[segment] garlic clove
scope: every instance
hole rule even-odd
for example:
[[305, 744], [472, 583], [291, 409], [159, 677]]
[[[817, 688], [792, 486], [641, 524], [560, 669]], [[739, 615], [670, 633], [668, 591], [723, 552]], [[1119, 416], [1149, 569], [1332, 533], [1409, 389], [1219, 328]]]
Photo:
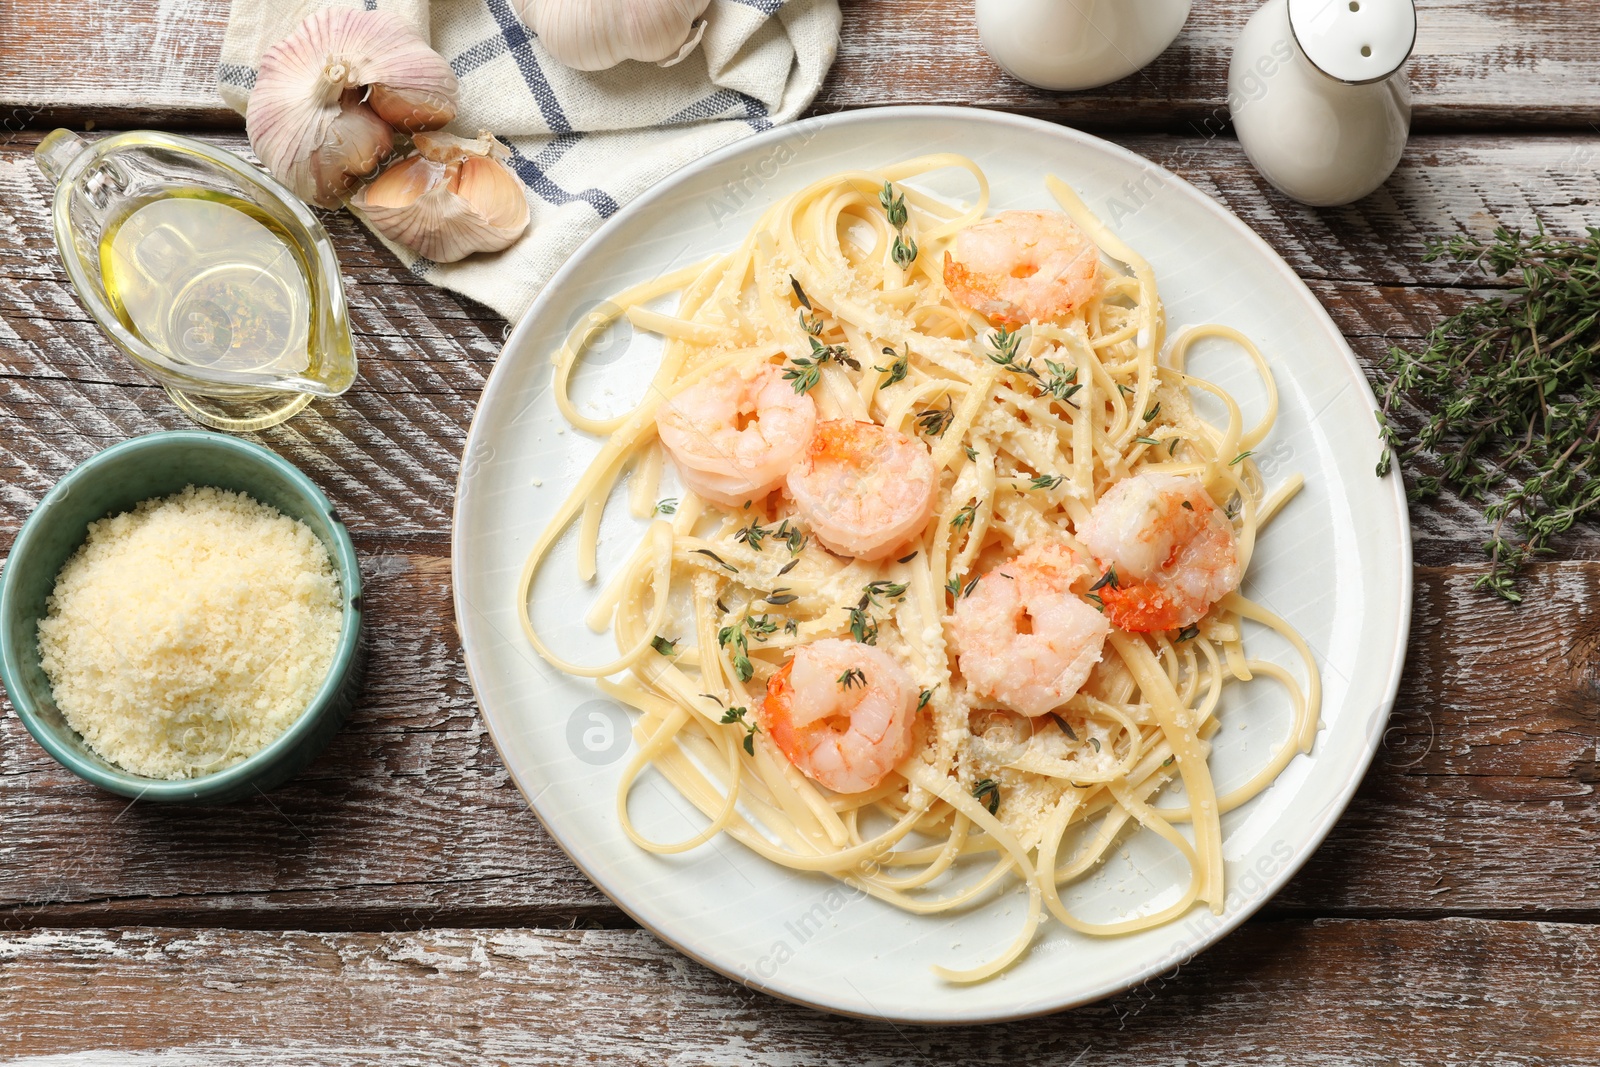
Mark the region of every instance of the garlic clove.
[[608, 69], [627, 59], [671, 65], [684, 59], [695, 48], [704, 32], [703, 15], [711, 0], [513, 0], [514, 7], [553, 58], [569, 67], [589, 71]]
[[398, 209], [408, 207], [442, 180], [448, 181], [444, 166], [417, 155], [412, 155], [388, 168], [360, 193], [363, 210], [384, 209]]
[[441, 163], [460, 162], [471, 158], [482, 157], [506, 158], [509, 152], [492, 134], [485, 133], [476, 138], [469, 139], [445, 133], [431, 132], [418, 135], [412, 139], [418, 153], [428, 159]]
[[387, 130], [387, 144], [375, 125], [397, 126], [410, 132], [439, 127], [454, 117], [459, 86], [448, 64], [404, 21], [390, 12], [327, 8], [314, 12], [295, 31], [264, 54], [247, 107], [247, 134], [263, 165], [304, 199], [325, 207], [335, 207], [359, 178], [392, 152], [393, 129]]
[[514, 230], [519, 235], [529, 221], [529, 209], [523, 185], [504, 163], [497, 159], [488, 157], [473, 157], [462, 162], [456, 192], [458, 196], [472, 205], [490, 226], [503, 230]]
[[325, 207], [336, 207], [364, 177], [374, 172], [393, 151], [394, 133], [392, 127], [360, 101], [360, 90], [350, 90], [341, 95], [339, 112], [328, 125], [323, 140], [306, 159], [306, 173], [310, 182], [309, 191], [295, 190], [303, 198]]
[[351, 206], [361, 211], [376, 230], [391, 240], [439, 263], [453, 262], [479, 251], [497, 251], [508, 247], [526, 230], [530, 215], [524, 187], [502, 160], [506, 149], [488, 135], [474, 141], [442, 134], [420, 134], [415, 138], [417, 151], [383, 172], [351, 200]]
[[434, 92], [405, 89], [381, 84], [373, 84], [370, 89], [367, 102], [375, 112], [394, 127], [409, 134], [438, 129], [449, 123], [456, 116], [456, 104], [453, 99]]

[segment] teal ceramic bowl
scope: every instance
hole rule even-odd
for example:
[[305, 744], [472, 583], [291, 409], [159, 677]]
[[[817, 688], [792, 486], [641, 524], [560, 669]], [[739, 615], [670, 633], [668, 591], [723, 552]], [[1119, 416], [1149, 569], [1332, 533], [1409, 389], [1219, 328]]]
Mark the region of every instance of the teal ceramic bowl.
[[[214, 803], [240, 799], [279, 785], [303, 769], [326, 746], [350, 709], [362, 680], [361, 578], [353, 544], [325, 495], [297, 468], [263, 447], [218, 433], [187, 430], [146, 435], [105, 449], [69, 473], [46, 496], [24, 524], [5, 563], [0, 588], [0, 676], [19, 717], [37, 742], [65, 767], [87, 781], [113, 793], [145, 800]], [[61, 566], [86, 538], [88, 523], [130, 509], [143, 500], [179, 492], [188, 484], [240, 491], [306, 524], [327, 548], [339, 576], [346, 609], [333, 665], [310, 706], [282, 736], [248, 759], [214, 774], [181, 780], [152, 779], [130, 773], [98, 756], [65, 721], [40, 664], [36, 628]]]

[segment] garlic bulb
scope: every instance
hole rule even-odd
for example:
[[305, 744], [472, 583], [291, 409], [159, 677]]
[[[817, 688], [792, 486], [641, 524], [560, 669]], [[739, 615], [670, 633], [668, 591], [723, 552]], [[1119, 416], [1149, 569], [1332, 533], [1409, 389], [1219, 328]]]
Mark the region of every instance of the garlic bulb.
[[488, 133], [472, 141], [445, 134], [422, 134], [414, 137], [416, 152], [386, 170], [350, 200], [382, 235], [438, 263], [454, 262], [477, 251], [498, 251], [512, 244], [526, 229], [530, 216], [523, 184], [503, 161], [507, 150]]
[[706, 28], [702, 15], [711, 0], [513, 0], [524, 22], [533, 30], [547, 51], [563, 65], [585, 71], [603, 70], [630, 59], [670, 66], [684, 59], [697, 46]]
[[439, 128], [455, 117], [458, 85], [450, 66], [404, 21], [390, 12], [328, 8], [317, 11], [263, 56], [247, 108], [247, 131], [252, 147], [269, 170], [304, 199], [324, 207], [336, 207], [356, 183], [392, 153], [393, 126], [410, 133]]

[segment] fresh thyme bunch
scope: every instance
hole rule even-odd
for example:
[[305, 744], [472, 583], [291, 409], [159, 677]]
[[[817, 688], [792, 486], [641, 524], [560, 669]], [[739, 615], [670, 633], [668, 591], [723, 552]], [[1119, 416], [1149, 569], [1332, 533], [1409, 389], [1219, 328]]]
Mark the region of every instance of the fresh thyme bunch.
[[[1390, 376], [1379, 415], [1385, 446], [1376, 471], [1384, 476], [1397, 456], [1404, 463], [1426, 455], [1441, 474], [1413, 478], [1412, 499], [1432, 497], [1446, 484], [1464, 499], [1486, 502], [1485, 515], [1494, 528], [1486, 547], [1491, 569], [1474, 584], [1516, 603], [1516, 578], [1529, 557], [1550, 552], [1549, 541], [1600, 508], [1600, 276], [1600, 228], [1590, 228], [1586, 239], [1551, 239], [1540, 229], [1531, 235], [1501, 227], [1488, 240], [1462, 235], [1429, 243], [1425, 259], [1477, 265], [1489, 275], [1520, 280], [1515, 288], [1444, 319], [1430, 332], [1420, 353], [1391, 348], [1384, 365]], [[1404, 399], [1418, 404], [1426, 418], [1413, 432], [1402, 427], [1389, 414]]]

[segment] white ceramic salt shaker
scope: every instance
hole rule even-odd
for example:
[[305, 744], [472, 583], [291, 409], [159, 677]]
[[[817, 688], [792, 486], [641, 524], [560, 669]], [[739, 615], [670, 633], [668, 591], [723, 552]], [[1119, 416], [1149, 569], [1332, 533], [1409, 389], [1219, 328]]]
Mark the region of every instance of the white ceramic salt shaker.
[[1075, 90], [1092, 88], [1124, 78], [1149, 64], [1172, 43], [1188, 17], [1192, 0], [976, 0], [976, 19], [980, 39], [987, 53], [1009, 74], [1029, 84], [1051, 90]]
[[1417, 22], [1413, 0], [1270, 0], [1247, 22], [1235, 46], [1229, 73], [1229, 104], [1237, 137], [1254, 166], [1277, 188], [1294, 199], [1317, 207], [1345, 204], [1371, 193], [1385, 181], [1399, 162], [1409, 134], [1410, 108], [1409, 84], [1403, 68], [1415, 44]]

